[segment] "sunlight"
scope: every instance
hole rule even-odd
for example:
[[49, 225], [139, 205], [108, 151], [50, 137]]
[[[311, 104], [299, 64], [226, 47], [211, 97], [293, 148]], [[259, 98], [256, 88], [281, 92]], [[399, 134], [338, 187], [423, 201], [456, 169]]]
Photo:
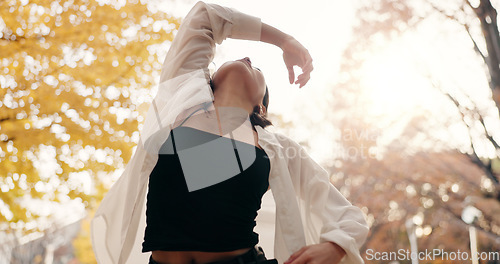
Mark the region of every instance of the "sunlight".
[[[364, 104], [364, 114], [376, 126], [384, 131], [380, 144], [389, 143], [393, 140], [397, 140], [410, 121], [420, 123], [410, 124], [418, 130], [419, 124], [423, 126], [430, 137], [415, 141], [412, 145], [421, 148], [439, 149], [435, 142], [439, 142], [460, 149], [468, 149], [470, 143], [466, 128], [461, 120], [456, 107], [443, 91], [451, 93], [463, 100], [470, 102], [480, 107], [484, 114], [489, 111], [496, 117], [496, 112], [491, 101], [491, 96], [481, 68], [473, 63], [463, 63], [465, 58], [475, 62], [474, 54], [464, 53], [461, 46], [450, 46], [440, 42], [426, 43], [422, 39], [430, 39], [436, 36], [423, 32], [413, 32], [402, 36], [379, 50], [373, 51], [362, 66], [361, 70], [360, 91], [360, 99]], [[494, 155], [494, 151], [477, 147], [477, 151], [484, 155]], [[435, 124], [448, 124], [443, 127]]]
[[[360, 99], [364, 104], [364, 114], [374, 126], [384, 131], [377, 140], [379, 147], [385, 146], [395, 140], [399, 140], [401, 136], [409, 126], [415, 127], [414, 133], [418, 132], [418, 126], [423, 124], [431, 137], [421, 138], [412, 142], [405, 142], [417, 149], [430, 149], [437, 150], [441, 147], [431, 138], [438, 138], [445, 142], [450, 142], [450, 131], [431, 124], [449, 121], [456, 113], [447, 98], [437, 89], [432, 86], [426, 72], [422, 70], [422, 66], [428, 61], [433, 61], [433, 55], [424, 52], [419, 57], [412, 44], [418, 42], [417, 34], [403, 37], [393, 42], [382, 50], [375, 52], [366, 60], [361, 69], [360, 92]], [[462, 144], [467, 138], [461, 133], [455, 136], [454, 144]], [[420, 123], [409, 124], [416, 121]], [[411, 147], [406, 149], [410, 151]]]
[[410, 64], [410, 60], [401, 56], [402, 54], [391, 48], [387, 48], [386, 50], [375, 55], [365, 63], [363, 68], [364, 72], [362, 82], [365, 99], [370, 106], [370, 114], [377, 117], [382, 116], [390, 116], [399, 115], [415, 109], [422, 105], [432, 103], [428, 100], [430, 97], [425, 88], [425, 85], [421, 79]]

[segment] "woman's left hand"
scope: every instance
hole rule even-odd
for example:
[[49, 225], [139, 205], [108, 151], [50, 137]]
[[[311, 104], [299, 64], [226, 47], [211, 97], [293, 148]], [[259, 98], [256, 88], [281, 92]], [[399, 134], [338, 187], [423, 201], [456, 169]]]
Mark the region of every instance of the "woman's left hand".
[[304, 264], [308, 263], [321, 264], [335, 264], [339, 262], [346, 253], [341, 247], [336, 244], [332, 242], [323, 242], [323, 243], [305, 246], [296, 252], [291, 255], [288, 260], [283, 263], [286, 264]]

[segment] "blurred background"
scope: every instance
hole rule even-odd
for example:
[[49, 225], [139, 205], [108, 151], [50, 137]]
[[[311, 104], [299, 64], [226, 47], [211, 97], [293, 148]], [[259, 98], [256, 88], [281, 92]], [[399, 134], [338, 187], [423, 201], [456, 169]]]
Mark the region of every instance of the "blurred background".
[[[288, 135], [306, 148], [313, 158], [331, 173], [331, 182], [354, 204], [363, 209], [370, 226], [370, 234], [361, 251], [367, 263], [418, 263], [417, 259], [383, 259], [374, 257], [374, 252], [425, 251], [483, 253], [480, 260], [468, 260], [460, 263], [500, 263], [500, 39], [497, 14], [500, 1], [490, 0], [309, 0], [265, 1], [221, 0], [213, 2], [253, 15], [295, 37], [311, 52], [315, 69], [308, 84], [302, 89], [289, 84], [280, 49], [257, 41], [228, 40], [218, 47], [212, 71], [226, 61], [248, 57], [264, 72], [270, 93], [269, 115], [275, 130]], [[181, 21], [196, 0], [2, 0], [0, 8], [0, 263], [95, 263], [89, 236], [90, 220], [100, 201], [123, 171], [134, 152], [149, 104], [155, 96], [161, 68], [165, 55]], [[266, 219], [266, 226], [257, 227], [266, 255], [272, 255], [274, 225], [272, 198], [267, 192], [259, 216]], [[449, 255], [441, 254], [421, 263], [456, 263]]]

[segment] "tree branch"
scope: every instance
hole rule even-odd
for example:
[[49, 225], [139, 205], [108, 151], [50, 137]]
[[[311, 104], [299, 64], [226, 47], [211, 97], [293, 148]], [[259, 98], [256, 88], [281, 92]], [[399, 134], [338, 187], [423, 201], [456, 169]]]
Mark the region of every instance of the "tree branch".
[[467, 24], [463, 24], [464, 27], [466, 31], [474, 46], [474, 50], [479, 54], [485, 63], [487, 63], [487, 57], [483, 54], [479, 48], [479, 47], [477, 43], [473, 37], [470, 32], [469, 27]]
[[473, 142], [472, 133], [471, 135], [472, 127], [472, 126], [465, 121], [465, 117], [467, 113], [467, 112], [460, 104], [456, 98], [455, 98], [449, 93], [441, 90], [456, 106], [460, 113], [461, 114], [463, 123], [465, 124], [468, 129], [468, 133], [470, 144], [470, 146], [472, 150], [472, 154], [468, 154], [469, 159], [480, 168], [481, 168], [488, 178], [490, 178], [495, 184], [499, 184], [499, 180], [497, 178], [493, 173], [491, 169], [491, 166], [489, 166], [482, 161], [477, 154], [477, 152]]
[[[492, 144], [496, 149], [500, 149], [500, 145], [499, 144], [488, 131], [486, 128], [486, 126], [482, 115], [478, 113], [479, 118], [479, 122], [480, 122], [484, 131], [486, 137]], [[477, 114], [477, 109], [476, 112]]]

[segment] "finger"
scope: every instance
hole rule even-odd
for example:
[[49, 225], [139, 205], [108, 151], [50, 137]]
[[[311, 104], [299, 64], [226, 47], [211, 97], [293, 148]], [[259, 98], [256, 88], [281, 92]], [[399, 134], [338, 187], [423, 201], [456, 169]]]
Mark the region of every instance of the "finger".
[[308, 52], [307, 53], [303, 53], [302, 56], [302, 60], [304, 63], [305, 64], [313, 63], [312, 62], [312, 58]]
[[312, 64], [312, 61], [308, 62], [305, 66], [304, 64], [304, 67], [302, 67], [303, 72], [311, 72], [314, 68]]
[[284, 264], [288, 264], [302, 254], [307, 248], [307, 246], [305, 246], [303, 247], [291, 255], [288, 260], [284, 262]]
[[304, 81], [299, 81], [299, 80], [294, 83], [299, 85], [299, 87], [300, 89], [303, 85], [302, 86], [303, 82]]
[[306, 264], [309, 260], [310, 262], [311, 258], [310, 255], [306, 252], [304, 251], [296, 258], [290, 263], [288, 264]]
[[302, 81], [310, 78], [310, 74], [306, 72], [307, 73], [304, 73], [298, 76], [297, 80], [298, 82], [302, 82]]
[[305, 79], [307, 80], [304, 80], [301, 86], [298, 87], [301, 88], [307, 84], [309, 80], [309, 78]]
[[302, 76], [302, 78], [307, 76], [310, 75], [310, 71], [305, 71], [301, 73], [298, 77], [299, 78], [301, 78]]
[[301, 82], [299, 88], [301, 88], [305, 86], [307, 84], [308, 80], [304, 80], [306, 81]]
[[309, 57], [310, 59], [310, 55], [308, 50], [304, 48], [301, 52], [301, 59], [302, 57], [303, 61], [307, 61], [308, 59]]
[[301, 88], [306, 85], [306, 84], [310, 79], [310, 75], [308, 74], [309, 75], [305, 75], [299, 76], [298, 80], [298, 84], [299, 82], [300, 84], [299, 88]]
[[306, 79], [305, 81], [301, 81], [299, 84], [299, 88], [301, 88], [306, 85], [307, 81]]
[[289, 80], [290, 84], [292, 84], [295, 78], [295, 76], [294, 72], [293, 67], [287, 67], [287, 68], [289, 75]]
[[311, 59], [310, 57], [306, 59], [301, 67], [303, 69], [308, 68], [312, 68], [312, 61], [313, 63], [312, 57]]
[[302, 69], [302, 73], [305, 74], [310, 74], [313, 69], [312, 66], [308, 66], [310, 67], [304, 68]]

